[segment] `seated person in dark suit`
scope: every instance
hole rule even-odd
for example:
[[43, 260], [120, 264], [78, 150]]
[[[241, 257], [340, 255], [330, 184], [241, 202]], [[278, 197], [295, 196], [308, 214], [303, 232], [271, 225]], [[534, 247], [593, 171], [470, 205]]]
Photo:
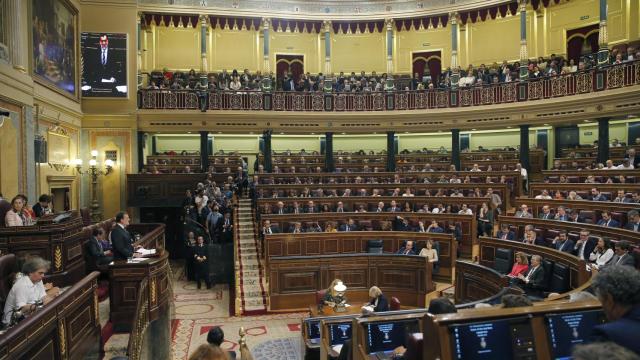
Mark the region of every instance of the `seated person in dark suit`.
[[624, 229], [633, 231], [638, 232], [640, 232], [640, 213], [636, 210], [633, 210], [629, 211], [628, 216], [629, 221], [625, 224]]
[[586, 230], [582, 230], [579, 235], [579, 239], [575, 243], [572, 253], [576, 256], [586, 261], [588, 261], [591, 253], [595, 247], [596, 243], [595, 239], [589, 237], [590, 232]]
[[614, 265], [635, 267], [635, 260], [632, 254], [632, 247], [630, 241], [623, 240], [616, 243], [614, 251], [615, 253], [609, 262], [604, 267], [614, 266]]
[[432, 299], [429, 304], [428, 313], [435, 315], [457, 313], [457, 309], [450, 299], [443, 297]]
[[591, 191], [591, 200], [594, 201], [608, 201], [607, 197], [601, 193], [599, 192], [597, 188], [592, 188]]
[[497, 232], [496, 236], [498, 239], [505, 240], [515, 240], [515, 233], [512, 231], [510, 231], [508, 224], [501, 224], [501, 229]]
[[358, 227], [355, 223], [355, 221], [351, 218], [349, 218], [347, 222], [347, 223], [340, 225], [339, 230], [340, 231], [348, 232], [353, 231], [358, 231]]
[[262, 235], [269, 235], [277, 233], [279, 233], [279, 229], [278, 228], [271, 225], [270, 220], [265, 220], [263, 224]]
[[224, 216], [222, 220], [222, 225], [220, 233], [221, 234], [220, 238], [223, 243], [231, 243], [233, 240], [233, 221], [231, 218], [231, 213], [228, 211], [224, 213]]
[[613, 265], [604, 269], [597, 274], [593, 280], [592, 287], [600, 301], [608, 322], [594, 327], [592, 335], [594, 341], [612, 341], [640, 355], [640, 341], [637, 340], [640, 333], [640, 272], [628, 266]]
[[373, 308], [373, 312], [380, 312], [389, 311], [389, 303], [387, 299], [382, 292], [381, 289], [376, 286], [372, 286], [369, 290], [369, 294], [370, 300], [367, 305]]
[[534, 229], [533, 225], [526, 225], [524, 231], [524, 237], [522, 241], [524, 243], [535, 245], [546, 246], [546, 243], [542, 237], [538, 236], [537, 232]]
[[414, 250], [413, 244], [414, 246], [413, 241], [409, 240], [410, 241], [406, 241], [405, 245], [400, 248], [397, 252], [397, 254], [406, 255], [416, 255], [415, 248]]
[[569, 253], [573, 252], [575, 244], [574, 244], [573, 240], [569, 239], [568, 240], [567, 232], [562, 230], [559, 234], [552, 242], [556, 250]]
[[409, 225], [408, 220], [397, 215], [393, 222], [393, 227], [394, 231], [411, 231], [411, 227]]
[[546, 289], [543, 283], [545, 278], [544, 269], [542, 265], [542, 257], [538, 255], [533, 255], [531, 258], [531, 265], [526, 275], [520, 274], [516, 277], [518, 278], [517, 284], [522, 287], [526, 294], [529, 295], [540, 296], [541, 292]]
[[129, 224], [130, 219], [128, 214], [124, 212], [117, 213], [115, 218], [116, 224], [110, 235], [111, 241], [113, 245], [113, 256], [114, 260], [125, 260], [132, 257], [141, 257], [141, 254], [135, 253], [134, 250], [132, 236], [126, 229]]
[[[214, 326], [214, 327], [210, 329], [207, 335], [207, 343], [213, 346], [220, 347], [224, 340], [224, 333], [222, 329], [218, 326]], [[228, 357], [232, 360], [236, 360], [236, 353], [232, 350], [227, 351]]]
[[39, 218], [47, 214], [51, 214], [52, 210], [50, 206], [51, 201], [51, 197], [46, 194], [44, 194], [39, 197], [39, 201], [32, 208], [33, 211], [36, 217]]
[[442, 233], [444, 232], [443, 228], [439, 226], [438, 222], [434, 219], [427, 229], [427, 232], [436, 233]]
[[302, 233], [304, 232], [304, 228], [303, 230], [302, 226], [301, 222], [295, 222], [293, 227], [291, 228], [289, 232], [292, 233], [296, 234], [298, 233]]
[[93, 229], [92, 236], [87, 245], [87, 249], [90, 259], [94, 262], [96, 267], [106, 265], [113, 261], [113, 256], [111, 255], [111, 251], [105, 251], [102, 246], [102, 242], [105, 238], [105, 231], [100, 227], [96, 227], [98, 228]]
[[614, 219], [612, 219], [608, 211], [604, 210], [601, 214], [602, 219], [598, 221], [597, 225], [603, 226], [606, 227], [614, 227], [618, 228], [620, 227], [620, 223]]
[[566, 221], [577, 223], [585, 223], [585, 218], [581, 216], [577, 210], [574, 210], [569, 213], [569, 219]]

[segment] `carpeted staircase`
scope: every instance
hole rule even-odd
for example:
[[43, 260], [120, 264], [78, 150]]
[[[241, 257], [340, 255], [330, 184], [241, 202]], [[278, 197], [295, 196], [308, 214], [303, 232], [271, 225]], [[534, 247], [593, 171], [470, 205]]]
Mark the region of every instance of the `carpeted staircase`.
[[236, 296], [236, 309], [237, 315], [257, 315], [267, 313], [267, 288], [265, 280], [263, 262], [259, 255], [261, 251], [254, 222], [253, 212], [250, 199], [240, 199], [239, 202], [237, 225], [235, 230], [238, 234], [236, 240], [237, 256], [235, 266], [237, 283]]

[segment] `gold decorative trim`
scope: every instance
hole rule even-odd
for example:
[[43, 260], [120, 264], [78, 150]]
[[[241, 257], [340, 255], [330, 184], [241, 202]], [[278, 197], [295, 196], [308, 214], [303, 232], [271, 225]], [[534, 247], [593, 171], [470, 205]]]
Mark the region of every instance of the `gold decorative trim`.
[[61, 357], [63, 360], [67, 358], [67, 354], [66, 333], [65, 329], [64, 320], [62, 320], [62, 319], [58, 321], [58, 330], [60, 341], [60, 351]]
[[98, 289], [97, 287], [94, 287], [94, 308], [95, 322], [98, 326], [100, 323], [99, 308]]
[[56, 271], [58, 271], [62, 270], [62, 250], [60, 245], [56, 245], [55, 249], [54, 258], [54, 264]]
[[150, 299], [152, 304], [155, 304], [157, 300], [156, 280], [156, 278], [155, 277], [151, 279], [150, 288]]

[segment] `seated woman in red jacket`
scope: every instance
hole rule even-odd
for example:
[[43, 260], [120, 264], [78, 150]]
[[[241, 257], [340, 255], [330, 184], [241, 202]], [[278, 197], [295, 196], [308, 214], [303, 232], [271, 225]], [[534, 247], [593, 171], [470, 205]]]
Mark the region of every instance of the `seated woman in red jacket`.
[[528, 259], [525, 253], [521, 252], [517, 252], [515, 255], [515, 259], [514, 264], [512, 268], [512, 271], [507, 275], [510, 277], [516, 277], [520, 274], [526, 274], [527, 271], [529, 267], [529, 264]]

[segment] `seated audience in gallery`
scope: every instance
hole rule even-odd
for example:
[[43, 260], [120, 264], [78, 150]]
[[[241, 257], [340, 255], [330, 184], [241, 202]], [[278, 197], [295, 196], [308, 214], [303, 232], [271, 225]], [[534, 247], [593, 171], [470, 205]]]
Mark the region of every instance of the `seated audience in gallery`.
[[5, 327], [12, 325], [23, 315], [33, 313], [39, 305], [46, 305], [60, 294], [60, 289], [49, 283], [45, 285], [43, 282], [44, 274], [50, 270], [50, 262], [36, 256], [33, 256], [26, 259], [22, 267], [20, 275], [12, 286], [6, 299], [3, 313], [2, 324]]
[[35, 217], [39, 218], [45, 215], [50, 214], [53, 212], [51, 208], [51, 198], [50, 196], [46, 194], [41, 194], [43, 195], [40, 195], [38, 203], [37, 203], [32, 207]]
[[607, 319], [607, 323], [594, 327], [592, 334], [593, 341], [612, 341], [640, 355], [640, 343], [637, 336], [640, 331], [640, 273], [634, 267], [614, 265], [604, 269], [597, 274], [592, 283], [592, 287], [601, 303], [604, 312]]

